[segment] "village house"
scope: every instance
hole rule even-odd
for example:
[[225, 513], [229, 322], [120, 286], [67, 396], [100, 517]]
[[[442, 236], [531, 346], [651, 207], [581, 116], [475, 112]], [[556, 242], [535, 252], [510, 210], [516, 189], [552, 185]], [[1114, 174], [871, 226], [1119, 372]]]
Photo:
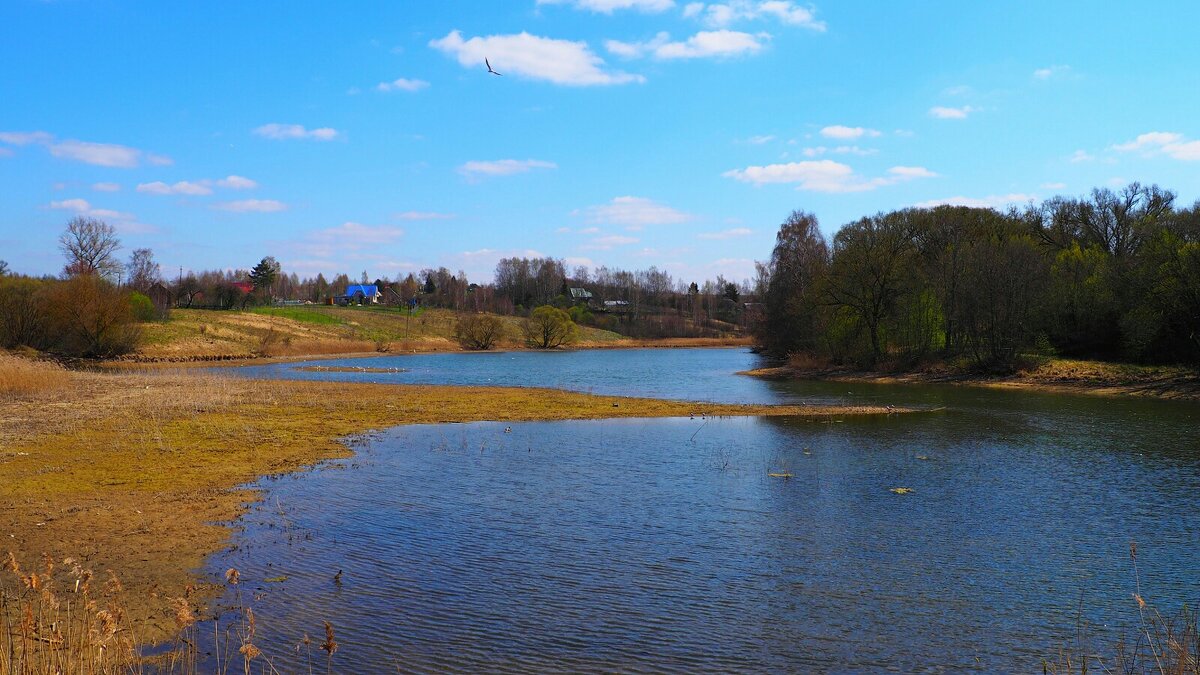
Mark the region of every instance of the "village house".
[[383, 299], [383, 294], [377, 285], [373, 284], [354, 284], [348, 286], [344, 294], [337, 297], [337, 303], [341, 305], [358, 304], [377, 304]]

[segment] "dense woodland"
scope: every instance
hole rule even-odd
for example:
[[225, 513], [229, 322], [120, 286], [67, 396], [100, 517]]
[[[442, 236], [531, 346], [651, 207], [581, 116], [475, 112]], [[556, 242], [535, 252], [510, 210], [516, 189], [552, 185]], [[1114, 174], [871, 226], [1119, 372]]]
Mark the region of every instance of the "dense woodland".
[[775, 355], [801, 355], [817, 361], [872, 367], [907, 368], [932, 358], [997, 369], [1009, 369], [1025, 354], [1035, 353], [1156, 363], [1200, 363], [1200, 203], [1179, 209], [1173, 191], [1133, 183], [1118, 191], [1097, 188], [1086, 198], [1057, 197], [1002, 213], [991, 209], [946, 206], [930, 209], [907, 209], [866, 217], [841, 227], [830, 242], [822, 235], [815, 216], [797, 210], [781, 225], [770, 261], [760, 264], [757, 285], [764, 311], [752, 330], [765, 351]]

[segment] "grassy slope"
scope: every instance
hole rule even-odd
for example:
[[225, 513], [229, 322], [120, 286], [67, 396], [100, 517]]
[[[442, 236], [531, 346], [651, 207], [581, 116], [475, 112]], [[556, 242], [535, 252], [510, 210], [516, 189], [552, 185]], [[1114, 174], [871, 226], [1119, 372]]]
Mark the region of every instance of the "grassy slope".
[[[259, 308], [243, 311], [173, 310], [170, 320], [145, 324], [143, 344], [136, 357], [145, 360], [180, 360], [212, 358], [243, 358], [260, 355], [275, 356], [329, 354], [380, 351], [440, 351], [458, 349], [452, 335], [458, 313], [439, 309], [424, 310], [411, 318], [394, 308], [371, 307], [314, 306]], [[580, 342], [590, 345], [615, 344], [625, 338], [615, 333], [582, 326]], [[507, 324], [509, 336], [500, 347], [519, 347], [520, 318], [500, 317]]]

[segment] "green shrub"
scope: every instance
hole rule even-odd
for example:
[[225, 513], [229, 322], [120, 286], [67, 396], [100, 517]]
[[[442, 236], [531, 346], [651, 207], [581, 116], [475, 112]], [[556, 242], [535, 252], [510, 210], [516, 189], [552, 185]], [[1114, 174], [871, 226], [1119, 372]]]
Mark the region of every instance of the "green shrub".
[[153, 303], [149, 297], [137, 291], [130, 293], [128, 301], [131, 313], [136, 320], [140, 322], [149, 322], [156, 318], [156, 310]]

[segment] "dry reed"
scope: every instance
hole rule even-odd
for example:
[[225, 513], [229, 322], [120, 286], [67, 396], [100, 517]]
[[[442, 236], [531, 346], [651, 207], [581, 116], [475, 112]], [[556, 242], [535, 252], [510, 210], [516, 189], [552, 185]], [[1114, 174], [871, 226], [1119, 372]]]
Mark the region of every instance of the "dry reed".
[[23, 397], [45, 392], [49, 392], [65, 388], [70, 382], [70, 373], [56, 364], [45, 362], [35, 362], [0, 351], [0, 400]]

